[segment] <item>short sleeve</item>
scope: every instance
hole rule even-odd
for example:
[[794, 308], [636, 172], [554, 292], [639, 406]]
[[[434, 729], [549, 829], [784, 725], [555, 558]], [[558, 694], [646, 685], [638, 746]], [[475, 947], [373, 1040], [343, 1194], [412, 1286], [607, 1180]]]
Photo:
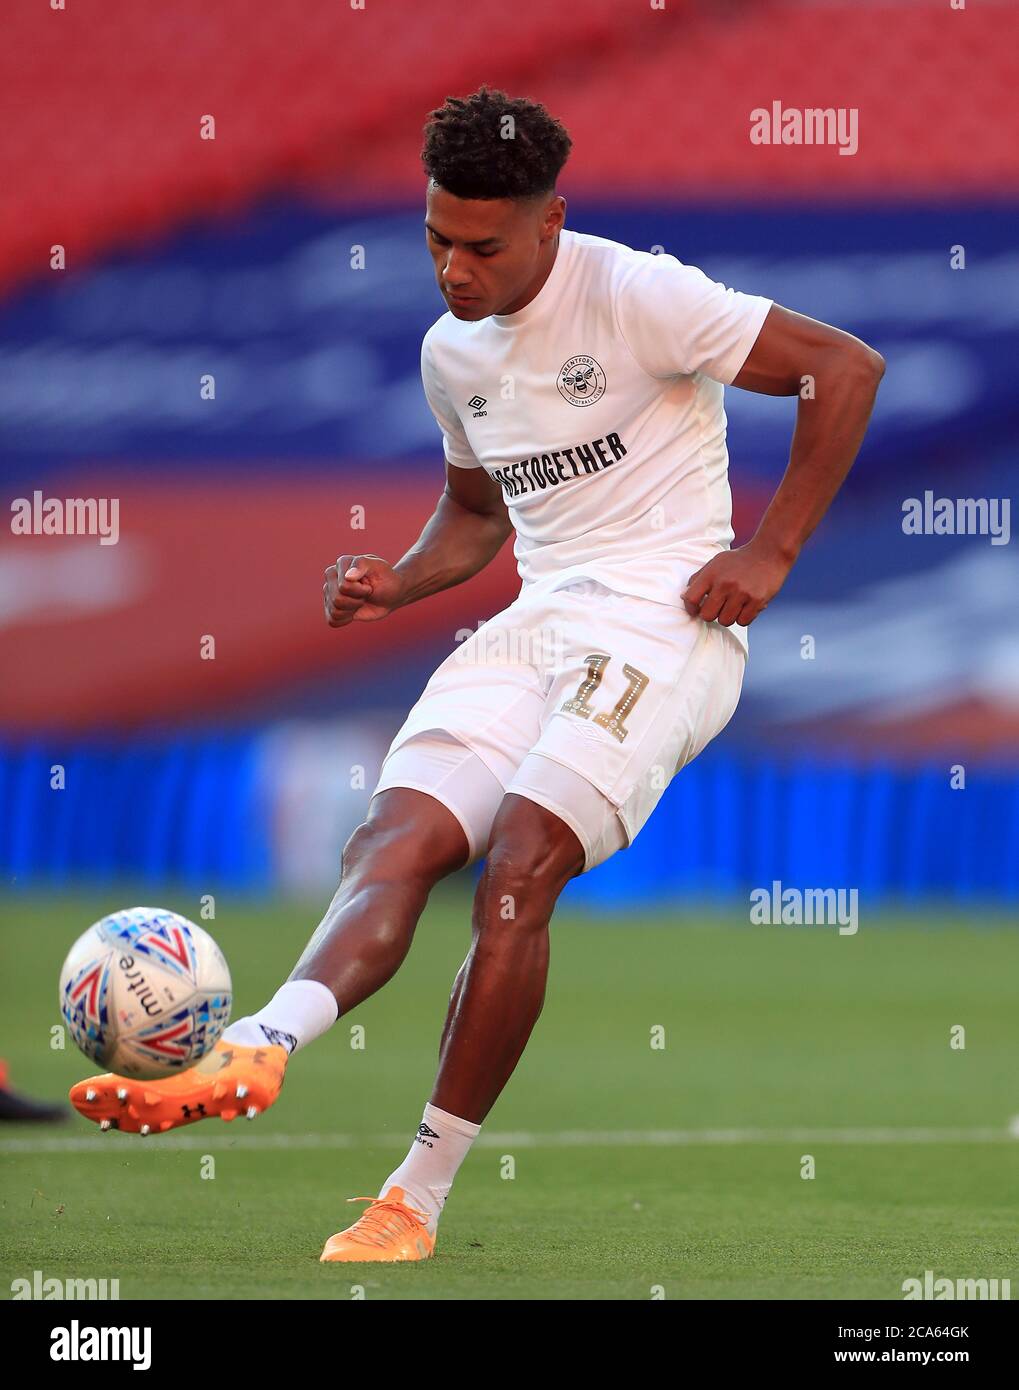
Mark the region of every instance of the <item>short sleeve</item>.
[[445, 458], [452, 465], [463, 468], [476, 468], [482, 466], [473, 451], [465, 433], [462, 422], [453, 407], [441, 378], [435, 368], [427, 334], [422, 344], [421, 359], [421, 372], [424, 391], [431, 411], [442, 433]]
[[620, 332], [638, 363], [651, 375], [658, 378], [699, 373], [725, 384], [730, 384], [744, 364], [774, 301], [743, 293], [714, 282], [700, 270], [665, 254], [642, 257], [636, 267], [624, 276], [616, 296], [616, 314]]

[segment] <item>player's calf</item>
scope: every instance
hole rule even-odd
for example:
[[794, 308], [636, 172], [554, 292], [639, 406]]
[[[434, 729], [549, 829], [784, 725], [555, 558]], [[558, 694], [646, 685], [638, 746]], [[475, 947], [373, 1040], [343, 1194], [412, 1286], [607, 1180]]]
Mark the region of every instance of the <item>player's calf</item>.
[[523, 796], [507, 795], [494, 822], [485, 867], [475, 895], [471, 949], [454, 987], [442, 1043], [439, 1072], [431, 1102], [453, 1115], [480, 1124], [505, 1085], [524, 1048], [543, 1005], [549, 958], [549, 921], [564, 884], [584, 867], [584, 851], [575, 833], [555, 814]]
[[465, 864], [469, 848], [462, 828], [449, 810], [433, 797], [410, 788], [392, 787], [372, 796], [366, 821], [355, 831], [344, 850], [342, 878], [334, 898], [294, 970], [292, 979], [327, 982], [343, 1012], [347, 1012], [382, 987], [399, 968], [409, 949], [417, 924], [434, 884]]

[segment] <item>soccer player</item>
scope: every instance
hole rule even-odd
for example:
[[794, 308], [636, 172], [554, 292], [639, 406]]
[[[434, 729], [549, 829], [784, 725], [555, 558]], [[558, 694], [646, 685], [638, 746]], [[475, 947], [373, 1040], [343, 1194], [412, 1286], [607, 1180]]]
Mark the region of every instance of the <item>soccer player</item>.
[[[149, 1133], [215, 1115], [252, 1117], [275, 1101], [289, 1057], [384, 985], [399, 968], [434, 883], [482, 856], [486, 860], [474, 900], [471, 947], [453, 985], [434, 1088], [406, 1157], [355, 1223], [326, 1242], [322, 1261], [413, 1261], [432, 1255], [439, 1216], [459, 1166], [519, 1059], [544, 1004], [551, 917], [563, 885], [632, 843], [671, 780], [724, 727], [737, 705], [747, 653], [747, 628], [775, 596], [851, 466], [861, 443], [884, 366], [879, 354], [854, 337], [758, 297], [722, 287], [690, 265], [565, 228], [566, 201], [554, 190], [572, 141], [543, 105], [483, 87], [467, 99], [449, 98], [427, 121], [423, 160], [428, 179], [425, 236], [446, 311], [425, 335], [420, 359], [425, 393], [443, 435], [446, 486], [416, 545], [394, 564], [376, 555], [344, 555], [326, 571], [324, 614], [335, 629], [371, 621], [474, 576], [494, 558], [512, 532], [522, 588], [515, 601], [444, 659], [394, 739], [363, 822], [344, 848], [339, 889], [290, 978], [262, 1010], [235, 1023], [198, 1066], [167, 1082], [96, 1076], [70, 1092], [78, 1111], [106, 1126]], [[723, 394], [724, 386], [800, 399], [788, 468], [752, 539], [733, 550]]]

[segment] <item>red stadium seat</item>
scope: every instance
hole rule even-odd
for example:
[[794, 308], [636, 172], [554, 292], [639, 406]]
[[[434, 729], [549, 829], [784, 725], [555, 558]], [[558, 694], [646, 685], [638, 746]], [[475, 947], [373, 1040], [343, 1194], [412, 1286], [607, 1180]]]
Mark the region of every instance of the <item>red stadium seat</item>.
[[[204, 211], [243, 206], [279, 189], [301, 187], [331, 200], [405, 201], [420, 196], [419, 134], [426, 112], [451, 93], [473, 90], [482, 80], [545, 100], [580, 139], [568, 172], [572, 192], [663, 197], [935, 198], [1014, 195], [1019, 189], [1019, 145], [1002, 112], [1016, 107], [1019, 10], [991, 3], [953, 12], [943, 0], [883, 5], [771, 3], [746, 6], [675, 0], [664, 10], [587, 0], [582, 8], [531, 5], [522, 24], [517, 8], [495, 0], [448, 0], [355, 10], [331, 0], [304, 0], [297, 11], [230, 0], [175, 0], [171, 6], [139, 6], [132, 0], [77, 0], [63, 12], [27, 3], [8, 7], [0, 66], [0, 288], [45, 271], [51, 243], [65, 244], [72, 267], [116, 244], [151, 235]], [[749, 112], [776, 99], [788, 106], [857, 107], [860, 121], [860, 152], [848, 159], [829, 147], [754, 146], [749, 139]], [[199, 120], [208, 113], [217, 119], [216, 141], [199, 140]]]

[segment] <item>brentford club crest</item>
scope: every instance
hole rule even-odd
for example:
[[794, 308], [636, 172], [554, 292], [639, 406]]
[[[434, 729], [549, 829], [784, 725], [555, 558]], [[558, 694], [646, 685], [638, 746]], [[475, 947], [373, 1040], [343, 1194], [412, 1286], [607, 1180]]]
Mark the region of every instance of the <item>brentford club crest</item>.
[[600, 399], [606, 390], [606, 378], [603, 370], [596, 360], [587, 355], [578, 355], [569, 359], [560, 370], [557, 380], [557, 386], [560, 393], [571, 405], [580, 407], [592, 405]]

